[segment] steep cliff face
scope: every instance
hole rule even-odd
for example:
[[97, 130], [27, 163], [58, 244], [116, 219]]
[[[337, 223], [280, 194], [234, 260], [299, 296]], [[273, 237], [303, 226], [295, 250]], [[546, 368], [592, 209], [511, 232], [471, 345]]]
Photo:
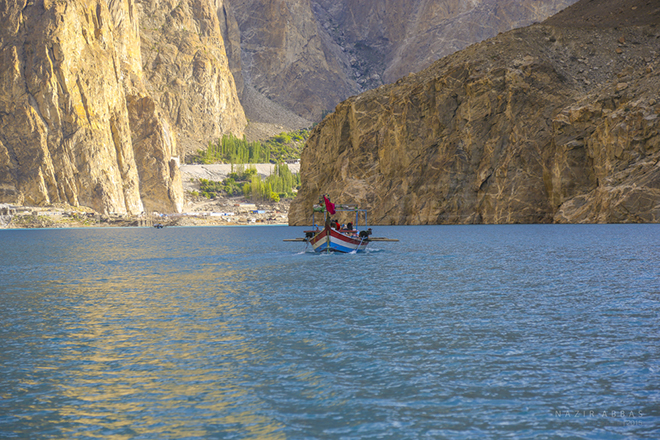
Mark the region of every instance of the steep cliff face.
[[226, 27], [225, 18], [226, 14], [222, 0], [138, 0], [136, 8], [140, 17], [142, 60], [146, 85], [153, 99], [157, 101], [176, 129], [179, 145], [184, 152], [193, 152], [202, 147], [210, 140], [216, 139], [229, 132], [241, 137], [247, 122], [237, 94], [233, 76], [229, 68], [222, 30]]
[[93, 207], [96, 211], [136, 214], [145, 211], [181, 212], [183, 195], [178, 162], [184, 149], [194, 149], [227, 131], [241, 134], [246, 121], [235, 90], [224, 49], [218, 15], [223, 3], [207, 0], [172, 2], [121, 0], [30, 1], [6, 0], [0, 2], [0, 117], [0, 201], [31, 205], [41, 205], [59, 202]]
[[572, 0], [369, 0], [226, 0], [231, 5], [228, 23], [235, 19], [240, 35], [242, 53], [241, 64], [232, 62], [232, 70], [236, 77], [243, 76], [245, 83], [270, 99], [306, 118], [314, 121], [348, 96], [394, 81], [411, 72], [417, 72], [442, 57], [501, 32], [542, 20], [576, 1]]
[[[112, 16], [105, 3], [92, 1], [31, 3], [10, 1], [0, 3], [2, 45], [0, 52], [3, 84], [0, 90], [0, 157], [3, 200], [34, 205], [64, 201], [87, 204], [100, 211], [140, 212], [143, 208], [139, 192], [139, 179], [131, 141], [130, 121], [126, 112], [126, 98], [120, 78], [126, 71], [121, 56], [139, 49], [139, 43], [120, 51], [112, 49], [125, 42], [116, 37]], [[129, 10], [130, 4], [124, 3], [117, 7]]]
[[[306, 224], [312, 204], [325, 192], [340, 203], [356, 203], [369, 209], [371, 221], [382, 224], [444, 224], [570, 222], [655, 222], [660, 220], [660, 146], [657, 92], [660, 81], [657, 62], [660, 45], [660, 33], [655, 26], [597, 28], [535, 25], [525, 29], [511, 31], [440, 60], [425, 71], [345, 101], [315, 129], [303, 153], [301, 170], [303, 186], [290, 211], [290, 224]], [[651, 7], [641, 0], [634, 5], [640, 12]]]

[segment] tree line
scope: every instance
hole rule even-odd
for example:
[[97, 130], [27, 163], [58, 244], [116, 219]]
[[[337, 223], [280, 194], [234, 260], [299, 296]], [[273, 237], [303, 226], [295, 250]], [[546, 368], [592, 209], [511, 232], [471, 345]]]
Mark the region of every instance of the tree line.
[[291, 198], [295, 197], [295, 193], [300, 187], [300, 175], [297, 173], [292, 173], [286, 164], [276, 164], [273, 173], [264, 180], [258, 175], [256, 170], [253, 166], [243, 171], [230, 173], [227, 178], [221, 182], [213, 181], [206, 179], [199, 179], [200, 187], [200, 193], [193, 192], [193, 195], [199, 195], [209, 198], [213, 198], [222, 193], [224, 193], [229, 196], [238, 196], [242, 195], [254, 201], [269, 201], [278, 202], [284, 198]]
[[309, 135], [308, 128], [286, 133], [281, 133], [267, 140], [263, 144], [258, 141], [249, 142], [244, 138], [239, 138], [231, 134], [226, 134], [215, 142], [209, 142], [207, 148], [198, 150], [196, 154], [186, 158], [186, 162], [207, 164], [218, 163], [244, 164], [259, 163], [278, 163], [286, 161], [299, 159], [302, 148]]

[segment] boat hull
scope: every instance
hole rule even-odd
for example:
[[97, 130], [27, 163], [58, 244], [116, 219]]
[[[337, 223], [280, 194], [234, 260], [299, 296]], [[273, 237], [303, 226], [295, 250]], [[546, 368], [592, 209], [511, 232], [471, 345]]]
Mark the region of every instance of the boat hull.
[[314, 235], [310, 240], [310, 242], [315, 252], [319, 253], [326, 252], [333, 252], [348, 253], [355, 252], [357, 253], [365, 251], [368, 244], [368, 239], [362, 239], [354, 233], [342, 232], [329, 228], [325, 228]]

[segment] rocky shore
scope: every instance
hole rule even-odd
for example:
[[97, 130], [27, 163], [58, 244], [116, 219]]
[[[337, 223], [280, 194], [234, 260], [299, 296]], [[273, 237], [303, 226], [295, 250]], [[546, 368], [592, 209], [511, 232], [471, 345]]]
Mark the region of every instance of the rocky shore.
[[190, 211], [179, 214], [170, 214], [152, 213], [135, 216], [115, 214], [100, 214], [89, 208], [72, 206], [60, 204], [44, 207], [0, 205], [0, 229], [31, 228], [69, 228], [92, 227], [151, 227], [160, 225], [164, 227], [181, 226], [217, 226], [281, 224], [287, 224], [289, 201], [274, 203], [254, 204], [242, 198], [222, 198], [211, 200], [197, 198], [186, 203]]
[[[27, 228], [69, 228], [92, 227], [143, 227], [160, 225], [164, 227], [179, 226], [210, 226], [233, 225], [288, 224], [288, 212], [292, 200], [283, 200], [279, 202], [254, 202], [243, 197], [226, 197], [220, 196], [210, 199], [199, 195], [199, 179], [222, 181], [236, 168], [229, 164], [213, 164], [209, 165], [184, 165], [179, 168], [183, 177], [184, 209], [182, 213], [163, 213], [155, 212], [130, 215], [115, 213], [101, 214], [90, 207], [69, 205], [64, 203], [56, 203], [44, 206], [0, 204], [0, 229]], [[273, 172], [274, 164], [255, 164], [258, 176], [265, 178]], [[299, 164], [289, 164], [289, 169], [294, 172], [299, 172]]]
[[[139, 227], [159, 225], [166, 226], [204, 226], [229, 225], [288, 224], [288, 212], [292, 200], [283, 200], [279, 202], [254, 202], [243, 197], [226, 197], [220, 196], [210, 199], [193, 194], [199, 191], [199, 178], [222, 182], [233, 170], [231, 164], [212, 164], [210, 165], [182, 165], [180, 170], [183, 177], [184, 209], [182, 213], [165, 213], [153, 212], [136, 215], [126, 215], [113, 213], [101, 214], [90, 207], [81, 206], [77, 207], [61, 203], [44, 206], [24, 206], [0, 204], [0, 228], [61, 228], [84, 227]], [[265, 179], [272, 171], [274, 164], [255, 164], [258, 174]], [[299, 172], [299, 164], [289, 164], [289, 169], [293, 172]]]

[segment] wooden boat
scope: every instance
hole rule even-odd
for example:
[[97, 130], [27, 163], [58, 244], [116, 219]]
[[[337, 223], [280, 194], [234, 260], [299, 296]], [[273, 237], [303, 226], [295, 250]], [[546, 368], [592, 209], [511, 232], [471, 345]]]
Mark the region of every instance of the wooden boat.
[[[312, 215], [313, 230], [305, 230], [305, 238], [283, 240], [291, 242], [306, 242], [311, 245], [314, 251], [318, 253], [326, 252], [357, 253], [365, 252], [368, 244], [374, 241], [397, 241], [399, 240], [376, 237], [371, 237], [372, 229], [367, 227], [367, 210], [349, 205], [333, 205], [325, 196], [320, 203], [313, 206]], [[355, 213], [355, 223], [349, 223], [342, 226], [330, 218], [337, 212], [348, 212]], [[323, 226], [317, 225], [316, 217], [319, 213], [324, 220]], [[359, 225], [360, 217], [364, 218], [362, 231]]]

